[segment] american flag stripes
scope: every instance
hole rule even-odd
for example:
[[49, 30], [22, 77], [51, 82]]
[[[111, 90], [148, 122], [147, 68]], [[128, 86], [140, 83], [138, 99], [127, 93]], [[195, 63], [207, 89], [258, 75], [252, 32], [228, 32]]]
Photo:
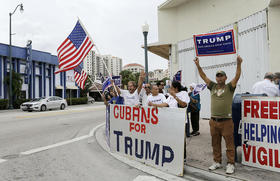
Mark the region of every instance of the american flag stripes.
[[59, 66], [59, 70], [54, 73], [57, 73], [67, 71], [73, 69], [79, 65], [87, 55], [94, 45], [90, 37], [85, 30], [79, 20], [78, 20], [74, 28], [71, 33], [63, 42], [58, 48], [57, 50], [58, 54]]
[[85, 73], [84, 68], [83, 70], [80, 64], [79, 66], [77, 66], [74, 70], [74, 77], [75, 81], [80, 88], [83, 89], [84, 89], [85, 85], [85, 82], [88, 76], [86, 72]]

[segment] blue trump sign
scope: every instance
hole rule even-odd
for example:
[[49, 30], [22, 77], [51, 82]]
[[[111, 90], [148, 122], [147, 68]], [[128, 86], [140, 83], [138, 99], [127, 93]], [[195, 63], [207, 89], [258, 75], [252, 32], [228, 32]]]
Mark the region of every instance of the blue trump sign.
[[232, 54], [236, 53], [234, 34], [233, 30], [227, 30], [229, 31], [224, 31], [220, 32], [205, 34], [198, 35], [194, 35], [194, 42], [197, 56], [210, 56], [219, 55]]

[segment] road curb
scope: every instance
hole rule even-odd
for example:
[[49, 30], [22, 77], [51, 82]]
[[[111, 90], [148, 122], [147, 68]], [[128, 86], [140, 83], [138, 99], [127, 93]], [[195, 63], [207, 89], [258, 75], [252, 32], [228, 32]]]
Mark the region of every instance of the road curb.
[[175, 176], [159, 170], [151, 167], [149, 167], [144, 164], [129, 158], [111, 152], [109, 146], [107, 145], [105, 133], [105, 125], [102, 126], [100, 126], [95, 130], [94, 135], [95, 139], [96, 139], [98, 144], [107, 152], [115, 158], [120, 161], [130, 166], [149, 174], [161, 179], [166, 180], [179, 181], [183, 181], [187, 180], [192, 181], [211, 180], [216, 181], [234, 181], [239, 180], [231, 177], [226, 177], [226, 176], [210, 172], [197, 168], [189, 166], [185, 166], [184, 171], [185, 172], [184, 177]]

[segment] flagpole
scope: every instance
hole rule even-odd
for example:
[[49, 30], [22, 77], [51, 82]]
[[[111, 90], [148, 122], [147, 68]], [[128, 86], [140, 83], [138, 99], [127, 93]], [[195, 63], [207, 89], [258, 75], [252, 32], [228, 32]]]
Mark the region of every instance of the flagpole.
[[[113, 80], [111, 72], [108, 70], [107, 66], [104, 61], [103, 58], [101, 58], [106, 70], [107, 70], [108, 73], [111, 79], [112, 80]], [[96, 48], [96, 49], [98, 53], [98, 54], [102, 55], [101, 54], [97, 46], [96, 47], [96, 43], [94, 47]], [[118, 92], [114, 83], [113, 85], [116, 92], [117, 96], [119, 96]]]
[[[87, 31], [83, 24], [79, 18], [80, 17], [77, 17], [80, 24], [83, 28], [86, 33], [91, 41], [93, 42], [94, 46], [96, 49], [99, 55], [100, 54], [101, 55], [99, 50], [95, 43], [94, 42], [90, 35]], [[103, 65], [104, 63], [105, 68], [107, 71], [111, 79], [113, 80], [112, 77], [112, 75], [108, 69], [106, 64], [105, 63], [103, 59], [102, 58]], [[116, 88], [115, 84], [113, 85], [116, 92], [117, 96], [119, 96], [118, 92]]]
[[99, 93], [101, 96], [102, 98], [103, 96], [101, 92], [100, 92], [94, 81], [93, 82], [89, 76], [88, 78], [96, 88]]

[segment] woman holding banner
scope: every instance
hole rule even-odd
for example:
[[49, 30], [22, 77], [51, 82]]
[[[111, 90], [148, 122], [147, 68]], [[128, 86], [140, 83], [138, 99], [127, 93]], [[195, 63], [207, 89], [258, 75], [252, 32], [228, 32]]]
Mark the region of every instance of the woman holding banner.
[[177, 81], [173, 81], [170, 90], [169, 88], [169, 93], [170, 95], [164, 103], [158, 104], [150, 104], [151, 106], [160, 107], [180, 108], [186, 108], [188, 104], [190, 101], [190, 99], [187, 92], [186, 92], [184, 87], [182, 87], [181, 83]]
[[[169, 93], [170, 95], [164, 103], [158, 104], [150, 103], [149, 105], [157, 107], [162, 107], [179, 108], [185, 108], [187, 107], [190, 100], [188, 93], [186, 92], [186, 88], [183, 87], [179, 81], [173, 81], [169, 90]], [[186, 162], [186, 139], [184, 142], [184, 162]], [[188, 132], [189, 126], [188, 121], [186, 124], [186, 133], [189, 134]]]

